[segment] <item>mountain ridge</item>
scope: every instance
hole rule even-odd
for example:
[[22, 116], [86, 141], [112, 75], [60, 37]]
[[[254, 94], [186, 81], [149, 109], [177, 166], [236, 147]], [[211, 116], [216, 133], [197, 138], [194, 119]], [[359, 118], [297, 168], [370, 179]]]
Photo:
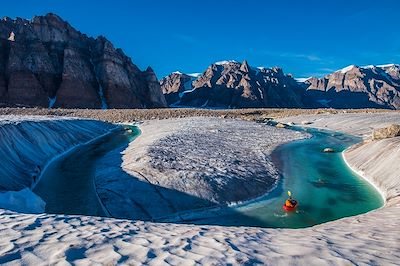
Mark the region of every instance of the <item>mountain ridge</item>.
[[[361, 67], [353, 65], [337, 70], [321, 78], [314, 77], [304, 78], [295, 78], [290, 74], [286, 74], [278, 67], [255, 67], [249, 66], [246, 60], [242, 63], [232, 60], [226, 60], [213, 63], [200, 76], [190, 79], [188, 75], [180, 72], [175, 72], [175, 77], [171, 74], [161, 79], [160, 84], [168, 103], [172, 106], [217, 107], [231, 108], [244, 107], [281, 107], [312, 108], [324, 107], [333, 108], [377, 108], [400, 109], [400, 64], [370, 65]], [[269, 83], [256, 83], [259, 72], [267, 73], [264, 77], [268, 77], [268, 73], [275, 72], [283, 74], [277, 84], [279, 89], [271, 90], [269, 95], [270, 101], [263, 99], [262, 104], [257, 103], [245, 106], [240, 104], [232, 105], [228, 104], [222, 105], [207, 102], [207, 99], [215, 102], [215, 96], [209, 96], [212, 90], [221, 92], [221, 85], [225, 88], [225, 92], [230, 89], [234, 92], [244, 86], [241, 78], [246, 77], [244, 82], [249, 88], [259, 85], [257, 90], [265, 92], [269, 90]], [[293, 92], [300, 101], [281, 104], [285, 99], [281, 97], [277, 99], [273, 92], [280, 94], [284, 90], [290, 98]], [[215, 70], [223, 67], [215, 80]], [[240, 83], [232, 86], [232, 83], [239, 82]], [[209, 92], [204, 92], [207, 87]], [[244, 73], [250, 73], [247, 77]]]
[[396, 64], [388, 64], [384, 65], [370, 65], [362, 67], [351, 65], [344, 68], [340, 69], [321, 78], [310, 78], [305, 81], [307, 94], [317, 101], [329, 101], [329, 107], [338, 108], [348, 108], [346, 107], [359, 108], [372, 107], [379, 108], [400, 109], [400, 65]]
[[176, 72], [160, 80], [160, 84], [168, 103], [173, 106], [182, 105], [200, 107], [241, 108], [256, 107], [295, 107], [300, 108], [304, 106], [306, 99], [303, 98], [301, 86], [295, 81], [291, 75], [284, 74], [281, 68], [276, 67], [270, 68], [255, 68], [250, 66], [246, 60], [241, 63], [231, 60], [213, 63], [201, 74], [197, 77], [191, 77], [186, 74], [180, 74]]

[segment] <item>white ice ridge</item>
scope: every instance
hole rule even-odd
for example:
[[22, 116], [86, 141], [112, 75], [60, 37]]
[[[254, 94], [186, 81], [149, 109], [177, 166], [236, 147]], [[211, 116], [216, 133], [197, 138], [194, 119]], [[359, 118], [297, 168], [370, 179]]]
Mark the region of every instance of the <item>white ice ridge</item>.
[[202, 73], [189, 73], [191, 74], [186, 74], [189, 76], [194, 78], [198, 78]]
[[213, 63], [216, 65], [223, 65], [231, 63], [239, 63], [237, 61], [233, 60], [223, 60], [225, 61], [220, 61]]
[[[400, 65], [398, 64], [393, 64], [394, 63], [390, 64], [374, 65], [368, 65], [360, 67], [360, 68], [365, 69], [384, 68], [382, 69], [393, 67], [400, 67]], [[344, 74], [351, 70], [352, 69], [358, 66], [355, 65], [350, 65], [342, 69], [336, 71], [336, 72], [340, 72]]]
[[203, 73], [192, 73], [186, 74], [179, 71], [175, 71], [174, 73], [173, 71], [173, 74], [184, 75], [185, 75], [189, 76], [193, 78], [197, 78]]
[[382, 68], [395, 67], [393, 66], [399, 67], [400, 65], [398, 64], [385, 64], [383, 65], [378, 65], [376, 66]]
[[370, 69], [375, 68], [385, 68], [396, 67], [400, 67], [400, 65], [398, 64], [392, 64], [394, 63], [390, 64], [376, 65], [368, 65], [361, 67], [364, 68]]
[[0, 156], [1, 160], [0, 175], [0, 191], [8, 191], [12, 190], [16, 191], [32, 186], [35, 169], [38, 165], [42, 169], [47, 162], [53, 157], [67, 150], [76, 145], [87, 142], [95, 137], [105, 133], [116, 126], [115, 125], [93, 120], [87, 120], [41, 117], [28, 117], [0, 116]]
[[296, 81], [302, 83], [312, 78], [313, 77], [310, 77], [306, 78], [295, 78]]
[[355, 65], [350, 65], [346, 67], [335, 72], [339, 72], [339, 71], [344, 74], [351, 70], [352, 69], [356, 67]]

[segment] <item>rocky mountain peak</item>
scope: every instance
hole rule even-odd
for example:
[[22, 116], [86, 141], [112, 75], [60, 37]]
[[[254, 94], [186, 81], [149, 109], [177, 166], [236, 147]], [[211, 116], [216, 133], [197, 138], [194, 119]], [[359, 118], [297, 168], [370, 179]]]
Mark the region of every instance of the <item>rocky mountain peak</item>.
[[[32, 20], [30, 21], [33, 22], [35, 24], [47, 24], [56, 27], [60, 28], [64, 28], [71, 27], [68, 22], [64, 21], [62, 18], [57, 15], [53, 13], [48, 13], [43, 16], [34, 16]], [[25, 21], [28, 21], [26, 20], [22, 19]]]
[[154, 71], [151, 66], [148, 66], [145, 71], [145, 72], [150, 73], [153, 75], [155, 75]]
[[[0, 104], [9, 105], [74, 108], [126, 108], [165, 107], [166, 103], [157, 79], [153, 71], [140, 71], [120, 49], [115, 49], [111, 42], [104, 37], [90, 38], [76, 30], [67, 22], [57, 15], [50, 13], [43, 16], [35, 16], [32, 20], [4, 18], [0, 22]], [[11, 32], [15, 33], [14, 41], [9, 40]]]
[[240, 68], [240, 70], [246, 73], [248, 73], [250, 69], [250, 66], [249, 66], [247, 61], [245, 60], [244, 60], [241, 65]]
[[161, 80], [161, 87], [167, 98], [169, 104], [190, 106], [235, 108], [242, 107], [300, 107], [304, 106], [302, 95], [304, 91], [292, 77], [285, 75], [281, 69], [275, 68], [270, 69], [266, 68], [257, 69], [250, 66], [246, 60], [241, 63], [230, 61], [223, 61], [212, 64], [198, 77], [191, 77], [184, 74], [177, 76], [173, 74], [169, 75]]
[[321, 78], [311, 77], [303, 79], [294, 79], [292, 75], [284, 73], [281, 67], [273, 67], [269, 68], [261, 67], [255, 68], [250, 66], [247, 61], [240, 63], [231, 60], [217, 62], [209, 66], [201, 75], [194, 78], [181, 73], [176, 76], [172, 74], [164, 78], [161, 86], [169, 104], [189, 106], [234, 108], [241, 107], [305, 107], [309, 108], [320, 107], [345, 108], [383, 108], [400, 109], [400, 65], [396, 64], [361, 66], [352, 65], [333, 72]]
[[317, 102], [321, 103], [323, 107], [344, 108], [385, 108], [400, 109], [400, 66], [395, 64], [388, 65], [380, 65], [376, 66], [372, 65], [362, 67], [354, 65], [349, 66], [329, 74], [322, 78], [311, 78], [305, 81], [305, 84], [309, 97], [314, 98]]

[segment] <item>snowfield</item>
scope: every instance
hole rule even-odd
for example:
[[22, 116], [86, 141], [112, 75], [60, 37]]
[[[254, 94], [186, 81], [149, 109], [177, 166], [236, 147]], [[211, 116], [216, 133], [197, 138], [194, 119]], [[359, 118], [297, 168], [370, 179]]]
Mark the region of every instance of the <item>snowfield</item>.
[[[387, 202], [383, 208], [358, 216], [346, 218], [305, 229], [269, 229], [242, 227], [201, 226], [160, 223], [82, 216], [38, 214], [22, 214], [0, 209], [0, 264], [11, 265], [70, 265], [98, 265], [111, 264], [136, 265], [140, 264], [151, 265], [255, 265], [259, 264], [280, 265], [355, 265], [396, 265], [400, 260], [400, 180], [399, 175], [400, 137], [378, 141], [370, 142], [345, 152], [345, 156], [349, 164], [374, 183], [385, 193]], [[390, 114], [352, 114], [302, 116], [285, 119], [281, 122], [294, 122], [309, 121], [313, 122], [312, 126], [338, 130], [367, 137], [372, 127], [380, 127], [393, 122], [400, 123], [400, 116], [395, 113]], [[171, 130], [167, 120], [163, 123], [152, 121], [145, 124], [150, 131], [145, 130], [135, 150], [139, 154], [145, 154], [149, 149], [150, 142], [162, 145]], [[123, 167], [136, 164], [126, 152], [121, 163]], [[182, 123], [175, 131], [184, 130], [187, 124]], [[221, 120], [215, 119], [215, 125]]]

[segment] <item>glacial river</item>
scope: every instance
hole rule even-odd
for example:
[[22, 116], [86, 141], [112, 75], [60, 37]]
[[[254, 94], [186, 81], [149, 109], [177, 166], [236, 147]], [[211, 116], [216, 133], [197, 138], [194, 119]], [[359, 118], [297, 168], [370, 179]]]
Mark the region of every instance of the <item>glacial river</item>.
[[94, 178], [95, 168], [97, 160], [110, 151], [121, 146], [126, 146], [140, 134], [140, 130], [137, 127], [134, 126], [125, 128], [131, 130], [118, 129], [108, 134], [83, 145], [80, 145], [51, 162], [43, 172], [39, 182], [35, 187], [33, 191], [43, 199], [46, 203], [46, 212], [60, 214], [80, 214], [96, 216], [108, 216], [108, 213], [101, 203], [96, 193]]
[[[312, 138], [293, 142], [280, 146], [272, 155], [274, 161], [282, 175], [280, 182], [275, 189], [263, 197], [239, 206], [222, 208], [204, 213], [195, 219], [187, 219], [185, 223], [222, 225], [231, 226], [250, 226], [292, 228], [307, 227], [348, 216], [352, 216], [370, 211], [383, 205], [382, 197], [376, 189], [361, 177], [352, 172], [345, 163], [342, 157], [342, 151], [348, 147], [362, 140], [349, 135], [333, 132], [309, 129], [307, 131], [312, 134]], [[47, 167], [34, 191], [46, 201], [46, 212], [51, 213], [81, 214], [103, 216], [107, 216], [107, 211], [98, 199], [94, 184], [94, 173], [96, 161], [107, 152], [119, 147], [128, 145], [140, 132], [138, 128], [131, 127], [132, 131], [121, 130], [111, 133], [88, 144], [77, 147], [54, 161]], [[290, 190], [299, 203], [297, 211], [289, 213], [283, 212], [282, 205], [287, 197], [286, 190]], [[326, 153], [322, 152], [326, 146], [334, 149], [335, 153]]]
[[[198, 224], [236, 225], [281, 228], [298, 228], [307, 227], [345, 217], [368, 212], [382, 206], [384, 202], [379, 192], [367, 181], [353, 172], [347, 165], [342, 156], [342, 151], [349, 147], [361, 141], [361, 139], [353, 136], [339, 133], [314, 129], [301, 129], [296, 130], [304, 130], [312, 134], [312, 138], [297, 141], [282, 145], [272, 154], [274, 163], [278, 168], [282, 176], [280, 183], [271, 193], [259, 199], [235, 208], [224, 209], [217, 212], [218, 216], [211, 217], [204, 219], [198, 219], [192, 222]], [[293, 212], [286, 212], [281, 208], [287, 197], [287, 190], [292, 191], [292, 195], [299, 203], [297, 210]], [[324, 153], [323, 149], [327, 147], [334, 148], [335, 153]]]

